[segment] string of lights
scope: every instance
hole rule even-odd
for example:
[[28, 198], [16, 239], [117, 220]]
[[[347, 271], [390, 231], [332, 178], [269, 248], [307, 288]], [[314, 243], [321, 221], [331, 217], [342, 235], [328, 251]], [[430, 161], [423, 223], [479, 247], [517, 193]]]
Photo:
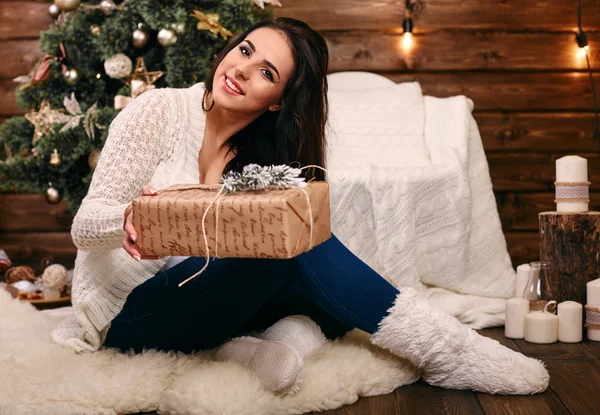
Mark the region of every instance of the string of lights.
[[581, 0], [578, 0], [578, 11], [577, 15], [578, 19], [578, 30], [575, 35], [577, 43], [580, 49], [580, 56], [585, 56], [590, 79], [595, 115], [596, 124], [593, 136], [598, 142], [599, 148], [600, 150], [600, 125], [599, 112], [596, 95], [594, 80], [589, 58], [589, 47], [586, 35], [582, 28], [581, 21]]
[[[581, 0], [578, 0], [578, 9], [577, 13], [578, 25], [578, 29], [575, 35], [576, 41], [580, 49], [579, 55], [586, 58], [587, 65], [591, 86], [594, 109], [595, 117], [595, 126], [593, 134], [594, 139], [598, 140], [599, 149], [600, 151], [600, 119], [593, 74], [589, 57], [589, 47], [587, 39], [587, 36], [582, 27], [581, 20]], [[413, 40], [413, 29], [414, 27], [412, 18], [413, 4], [413, 0], [405, 0], [405, 4], [404, 17], [402, 25], [404, 33], [402, 43], [404, 48], [408, 49], [412, 46]]]

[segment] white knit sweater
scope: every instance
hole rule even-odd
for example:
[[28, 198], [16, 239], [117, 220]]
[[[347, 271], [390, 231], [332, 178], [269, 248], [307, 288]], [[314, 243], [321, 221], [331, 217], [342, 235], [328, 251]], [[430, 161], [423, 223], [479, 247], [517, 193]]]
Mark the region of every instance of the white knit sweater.
[[123, 217], [125, 209], [133, 199], [139, 196], [144, 185], [150, 184], [158, 190], [174, 184], [199, 183], [198, 156], [204, 135], [205, 115], [201, 106], [205, 84], [199, 83], [184, 89], [165, 88], [149, 91], [136, 98], [115, 118], [110, 127], [108, 137], [95, 170], [89, 190], [73, 221], [71, 235], [78, 250], [75, 263], [72, 292], [73, 313], [58, 325], [51, 335], [54, 342], [81, 352], [98, 350], [103, 344], [112, 319], [121, 311], [128, 295], [134, 288], [153, 276], [164, 266], [168, 259], [135, 261], [121, 247], [123, 235]]

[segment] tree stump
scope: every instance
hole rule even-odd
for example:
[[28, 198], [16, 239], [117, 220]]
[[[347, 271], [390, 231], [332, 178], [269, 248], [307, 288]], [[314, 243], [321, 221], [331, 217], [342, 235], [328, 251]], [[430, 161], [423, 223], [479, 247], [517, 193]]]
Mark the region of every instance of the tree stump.
[[541, 277], [541, 295], [544, 300], [555, 300], [559, 303], [567, 300], [574, 301], [586, 305], [586, 283], [599, 277], [600, 243], [600, 212], [593, 212], [571, 213], [543, 212], [539, 214], [540, 236], [540, 261], [549, 263], [549, 272]]

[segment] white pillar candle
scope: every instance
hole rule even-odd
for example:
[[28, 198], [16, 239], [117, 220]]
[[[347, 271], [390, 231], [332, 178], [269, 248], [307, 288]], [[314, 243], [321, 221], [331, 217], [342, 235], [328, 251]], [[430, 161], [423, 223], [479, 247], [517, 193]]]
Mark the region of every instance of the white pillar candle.
[[520, 339], [524, 338], [525, 316], [528, 315], [530, 302], [523, 298], [512, 298], [507, 300], [505, 310], [505, 337], [515, 339]]
[[43, 291], [43, 299], [46, 300], [56, 300], [60, 299], [60, 290], [52, 288], [45, 288]]
[[[596, 279], [587, 283], [586, 287], [587, 289], [587, 305], [593, 307], [600, 309], [600, 279]], [[600, 329], [587, 328], [587, 335], [588, 339], [596, 341], [600, 341]]]
[[[587, 159], [577, 156], [570, 155], [557, 159], [555, 163], [556, 167], [556, 182], [565, 183], [573, 183], [588, 182], [588, 166]], [[589, 209], [589, 202], [557, 202], [557, 212], [587, 212]]]
[[525, 329], [524, 338], [527, 342], [541, 344], [547, 344], [556, 342], [558, 338], [558, 317], [554, 314], [547, 311], [549, 304], [556, 304], [556, 301], [551, 301], [545, 306], [543, 311], [536, 311], [528, 313], [525, 317]]
[[519, 298], [523, 298], [523, 293], [526, 286], [529, 278], [530, 268], [531, 268], [529, 264], [522, 264], [517, 267], [517, 271], [515, 287], [515, 297]]
[[558, 321], [558, 341], [566, 343], [576, 343], [582, 341], [583, 311], [583, 306], [577, 302], [571, 301], [560, 302], [557, 307]]

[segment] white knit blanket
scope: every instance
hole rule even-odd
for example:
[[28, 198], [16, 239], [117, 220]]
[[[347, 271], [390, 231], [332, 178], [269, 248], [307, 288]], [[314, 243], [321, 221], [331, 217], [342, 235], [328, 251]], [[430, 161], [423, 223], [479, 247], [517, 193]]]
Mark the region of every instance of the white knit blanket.
[[[413, 167], [406, 155], [415, 147], [414, 138], [397, 136], [393, 139], [412, 143], [409, 148], [399, 148], [396, 142], [388, 144], [390, 138], [369, 130], [368, 144], [389, 149], [385, 151], [378, 150], [376, 163], [371, 162], [369, 150], [358, 140], [344, 139], [345, 132], [335, 135], [330, 148], [330, 175], [332, 214], [332, 231], [353, 252], [397, 287], [411, 286], [472, 328], [484, 328], [503, 324], [505, 299], [513, 296], [515, 276], [507, 250], [493, 192], [487, 163], [477, 125], [471, 113], [473, 103], [464, 96], [448, 98], [421, 97], [424, 103], [422, 112], [415, 111], [421, 88], [416, 84], [401, 90], [409, 104], [396, 121], [401, 127], [404, 123], [413, 131], [416, 117], [423, 117], [424, 131], [422, 139], [429, 154], [429, 162], [417, 161]], [[332, 107], [333, 128], [358, 130], [351, 111], [345, 115]], [[343, 147], [343, 159], [335, 153]], [[342, 123], [336, 117], [349, 118]]]

